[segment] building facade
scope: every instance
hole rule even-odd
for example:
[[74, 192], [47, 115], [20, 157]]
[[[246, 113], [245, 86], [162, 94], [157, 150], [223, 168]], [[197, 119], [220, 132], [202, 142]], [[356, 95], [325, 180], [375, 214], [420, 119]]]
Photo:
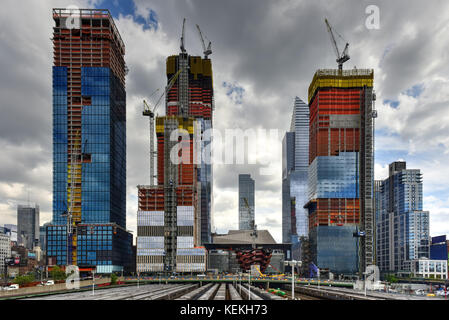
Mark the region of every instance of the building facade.
[[431, 238], [430, 251], [430, 259], [433, 260], [447, 260], [449, 259], [448, 250], [449, 250], [448, 241], [446, 238], [446, 234], [441, 236], [433, 237]]
[[17, 232], [18, 244], [26, 247], [27, 249], [32, 250], [34, 246], [38, 245], [39, 239], [39, 205], [32, 206], [28, 205], [18, 205], [17, 212]]
[[167, 272], [204, 272], [206, 268], [206, 250], [201, 244], [211, 242], [212, 204], [212, 169], [210, 147], [211, 141], [205, 132], [212, 128], [213, 105], [212, 71], [211, 59], [191, 56], [183, 52], [178, 55], [169, 56], [166, 61], [167, 82], [173, 84], [166, 94], [166, 117], [156, 117], [157, 159], [157, 185], [138, 185], [138, 225], [136, 267], [138, 273]]
[[373, 84], [374, 74], [372, 69], [334, 70], [317, 70], [309, 87], [310, 131], [308, 182], [308, 200], [310, 249], [313, 262], [320, 268], [328, 269], [334, 273], [344, 273], [351, 274], [365, 270], [366, 266], [374, 263], [374, 250], [373, 235], [374, 231], [373, 192]]
[[126, 67], [124, 59], [125, 47], [109, 11], [98, 9], [53, 9], [53, 17], [55, 24], [53, 31], [53, 50], [54, 54], [53, 73], [53, 214], [52, 225], [47, 226], [47, 261], [49, 265], [77, 265], [85, 270], [95, 269], [99, 272], [123, 271], [131, 261], [132, 249], [132, 234], [126, 230], [126, 100], [125, 81]]
[[46, 228], [52, 223], [48, 222], [41, 226], [40, 225], [40, 230], [39, 245], [45, 256], [46, 253], [47, 244], [46, 233]]
[[255, 183], [254, 179], [252, 179], [250, 174], [239, 174], [238, 187], [239, 199], [238, 203], [239, 207], [239, 230], [253, 230], [255, 223]]
[[425, 258], [421, 258], [419, 259], [410, 260], [404, 262], [404, 268], [403, 273], [408, 272], [414, 277], [436, 279], [448, 279], [448, 265], [447, 260], [432, 260]]
[[389, 166], [389, 177], [382, 181], [380, 193], [381, 203], [377, 223], [377, 261], [380, 271], [387, 272], [397, 272], [407, 269], [403, 262], [424, 258], [429, 258], [429, 211], [423, 211], [423, 192], [422, 175], [419, 169], [407, 169], [405, 161], [392, 162]]
[[4, 224], [4, 228], [8, 229], [7, 233], [9, 233], [12, 242], [17, 242], [18, 240], [17, 229], [17, 225], [11, 224]]
[[11, 240], [9, 235], [0, 232], [0, 274], [3, 279], [4, 274], [5, 260], [5, 259], [11, 257]]
[[283, 153], [282, 166], [282, 184], [283, 240], [284, 243], [292, 243], [292, 250], [293, 258], [297, 260], [305, 260], [300, 255], [300, 239], [303, 237], [307, 238], [309, 229], [308, 220], [308, 211], [304, 206], [308, 201], [308, 169], [309, 127], [309, 107], [300, 98], [296, 97], [294, 104], [290, 130], [284, 137], [282, 153]]

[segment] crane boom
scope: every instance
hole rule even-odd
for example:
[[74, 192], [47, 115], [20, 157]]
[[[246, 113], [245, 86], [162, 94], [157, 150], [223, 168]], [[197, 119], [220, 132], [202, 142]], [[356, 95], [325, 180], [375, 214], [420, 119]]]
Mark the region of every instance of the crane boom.
[[325, 21], [327, 28], [329, 34], [337, 57], [338, 59], [340, 56], [340, 55], [337, 43], [336, 42], [334, 35], [332, 31], [332, 28], [329, 23], [327, 19], [325, 19]]
[[[163, 96], [167, 94], [170, 90], [176, 81], [183, 69], [179, 69], [172, 77], [166, 87], [164, 91], [159, 98], [153, 108], [153, 111], [145, 100], [143, 100], [144, 107], [143, 114], [145, 116], [149, 116], [150, 136], [150, 185], [154, 187], [154, 180], [156, 176], [154, 173], [154, 159], [156, 152], [154, 146], [154, 120], [155, 112], [157, 108], [162, 100]], [[150, 96], [150, 97], [154, 95], [160, 89], [156, 89]]]
[[185, 23], [186, 19], [184, 17], [183, 22], [182, 30], [181, 41], [180, 48], [182, 53], [185, 53], [186, 51], [184, 44], [185, 28]]
[[[343, 69], [343, 63], [349, 60], [350, 58], [348, 51], [349, 47], [349, 43], [346, 42], [345, 48], [341, 54], [340, 53], [334, 34], [333, 30], [330, 24], [326, 18], [325, 21], [329, 35], [330, 35], [331, 41], [337, 57], [336, 61], [338, 64], [339, 71]], [[338, 33], [336, 34], [340, 36], [339, 37], [343, 39]]]
[[203, 49], [203, 53], [206, 60], [208, 57], [208, 55], [212, 54], [211, 43], [209, 40], [208, 47], [206, 48], [204, 40], [203, 35], [200, 28], [198, 24], [196, 24], [197, 29], [199, 34]]

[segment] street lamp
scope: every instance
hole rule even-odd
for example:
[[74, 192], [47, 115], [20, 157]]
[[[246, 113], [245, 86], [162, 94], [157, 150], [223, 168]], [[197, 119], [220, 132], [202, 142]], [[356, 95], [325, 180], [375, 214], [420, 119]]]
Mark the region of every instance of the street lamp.
[[96, 271], [92, 270], [92, 295], [94, 295], [95, 281], [95, 272]]
[[294, 277], [295, 270], [294, 268], [295, 266], [300, 267], [302, 266], [302, 261], [290, 260], [292, 261], [284, 261], [284, 265], [287, 266], [291, 266], [292, 268], [292, 300], [295, 300], [295, 296], [294, 285], [295, 284], [294, 279], [295, 275]]

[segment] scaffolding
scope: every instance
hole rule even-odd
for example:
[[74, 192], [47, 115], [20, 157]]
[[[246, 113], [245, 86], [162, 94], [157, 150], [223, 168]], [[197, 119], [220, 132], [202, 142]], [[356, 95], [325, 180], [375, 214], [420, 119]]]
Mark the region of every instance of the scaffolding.
[[362, 144], [361, 165], [360, 185], [361, 189], [360, 195], [361, 199], [361, 217], [360, 230], [365, 233], [361, 239], [360, 275], [365, 272], [367, 266], [375, 264], [374, 253], [374, 203], [374, 199], [373, 195], [374, 191], [374, 174], [373, 151], [373, 114], [373, 88], [365, 86], [362, 92], [361, 119], [361, 140]]
[[165, 218], [164, 227], [164, 249], [166, 254], [165, 256], [164, 267], [166, 271], [176, 271], [176, 258], [177, 236], [177, 213], [176, 209], [177, 205], [176, 200], [176, 188], [178, 185], [178, 166], [171, 161], [170, 153], [177, 145], [178, 141], [171, 141], [170, 137], [173, 131], [178, 129], [178, 120], [167, 118], [164, 123], [164, 205]]
[[178, 85], [178, 101], [180, 106], [178, 115], [182, 117], [187, 117], [189, 113], [189, 77], [188, 64], [189, 62], [187, 53], [180, 53], [178, 60], [178, 70], [182, 70], [179, 76]]

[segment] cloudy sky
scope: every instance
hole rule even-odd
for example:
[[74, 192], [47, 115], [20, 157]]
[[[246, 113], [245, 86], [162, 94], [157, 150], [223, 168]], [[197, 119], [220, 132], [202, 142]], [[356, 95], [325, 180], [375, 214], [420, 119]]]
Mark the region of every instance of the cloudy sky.
[[[126, 46], [126, 61], [130, 71], [127, 77], [127, 227], [136, 233], [136, 184], [148, 184], [148, 119], [141, 117], [141, 100], [165, 83], [165, 56], [178, 53], [182, 18], [186, 18], [186, 48], [190, 54], [200, 55], [202, 50], [194, 24], [199, 24], [207, 38], [212, 41], [215, 103], [215, 129], [278, 129], [280, 136], [257, 143], [257, 157], [259, 163], [252, 165], [218, 165], [214, 167], [214, 219], [216, 230], [220, 232], [238, 228], [238, 173], [250, 173], [256, 179], [256, 222], [260, 229], [270, 229], [276, 240], [281, 241], [281, 138], [289, 127], [295, 95], [307, 101], [307, 90], [316, 68], [336, 68], [334, 53], [323, 21], [326, 16], [336, 29], [350, 44], [351, 60], [345, 64], [345, 68], [374, 68], [378, 118], [376, 122], [376, 179], [386, 178], [388, 163], [399, 159], [406, 160], [408, 168], [420, 168], [424, 176], [424, 209], [430, 211], [431, 235], [449, 234], [449, 62], [449, 4], [448, 0], [416, 1], [359, 1], [242, 0], [220, 1], [211, 0], [95, 1], [84, 0], [56, 1], [25, 1], [3, 0], [0, 20], [0, 223], [16, 223], [16, 207], [18, 203], [37, 202], [41, 209], [41, 224], [51, 220], [52, 186], [52, 101], [51, 93], [52, 27], [51, 8], [75, 5], [81, 8], [106, 8], [111, 11]], [[365, 11], [370, 4], [379, 7], [380, 24], [378, 29], [368, 29], [365, 22], [369, 15]], [[270, 163], [270, 175], [262, 175], [263, 163]]]

